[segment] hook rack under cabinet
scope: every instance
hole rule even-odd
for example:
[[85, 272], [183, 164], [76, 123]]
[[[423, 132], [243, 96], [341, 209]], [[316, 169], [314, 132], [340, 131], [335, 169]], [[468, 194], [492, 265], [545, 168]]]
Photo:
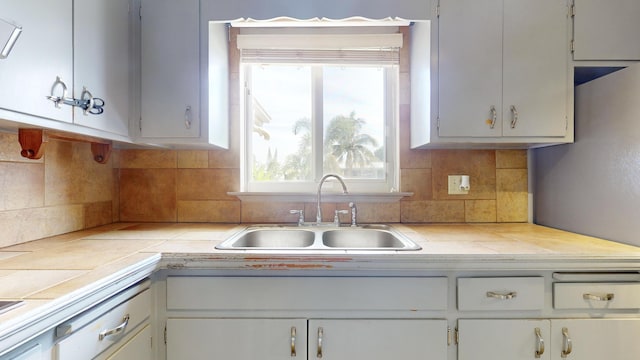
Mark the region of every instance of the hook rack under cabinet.
[[[45, 97], [55, 103], [55, 108], [60, 108], [61, 103], [62, 104], [81, 108], [85, 116], [89, 114], [96, 115], [102, 114], [104, 112], [104, 108], [105, 103], [103, 99], [94, 97], [88, 89], [84, 86], [79, 99], [71, 98], [67, 97], [68, 88], [64, 81], [58, 76], [52, 86], [50, 95]], [[55, 96], [55, 92], [59, 86], [62, 90], [61, 96]]]

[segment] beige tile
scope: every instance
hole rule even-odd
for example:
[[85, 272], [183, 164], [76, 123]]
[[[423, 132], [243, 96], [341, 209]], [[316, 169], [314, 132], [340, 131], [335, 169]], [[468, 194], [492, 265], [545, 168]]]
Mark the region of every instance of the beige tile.
[[36, 163], [33, 164], [0, 162], [0, 182], [1, 186], [0, 197], [0, 211], [36, 207], [40, 207], [44, 205], [44, 165]]
[[[433, 199], [454, 199], [458, 200], [479, 199], [496, 199], [496, 185], [495, 150], [432, 150]], [[470, 175], [471, 189], [467, 195], [448, 195], [448, 175]]]
[[108, 224], [112, 223], [113, 217], [112, 212], [113, 208], [111, 200], [104, 202], [100, 202], [90, 203], [84, 204], [84, 228], [90, 228]]
[[233, 223], [240, 223], [241, 205], [240, 201], [226, 201], [214, 200], [212, 201], [178, 201], [178, 222], [210, 222]]
[[125, 258], [136, 252], [161, 243], [164, 240], [111, 240], [107, 241], [97, 240], [79, 240], [71, 242], [60, 244], [60, 246], [40, 251], [35, 251], [22, 255], [10, 258], [0, 262], [0, 269], [23, 270], [90, 270], [115, 261]]
[[465, 200], [465, 222], [473, 223], [474, 222], [496, 222], [496, 200]]
[[120, 222], [120, 168], [113, 168], [113, 180], [114, 178], [113, 186], [112, 209], [111, 214], [112, 212], [112, 222]]
[[2, 229], [2, 236], [0, 236], [0, 247], [5, 247], [72, 231], [82, 228], [83, 223], [82, 214], [82, 205], [66, 206], [43, 208], [33, 208], [0, 212], [0, 229]]
[[[399, 105], [411, 105], [411, 90], [410, 72], [400, 72], [399, 75]], [[426, 98], [425, 101], [429, 101]]]
[[61, 205], [44, 208], [45, 218], [45, 236], [53, 236], [83, 229], [84, 223], [84, 209], [83, 205]]
[[179, 169], [177, 179], [177, 196], [179, 200], [233, 200], [237, 198], [226, 194], [228, 192], [239, 191], [240, 175], [238, 169]]
[[177, 168], [177, 152], [174, 150], [150, 150], [128, 149], [120, 151], [120, 166], [122, 169], [143, 168]]
[[431, 150], [421, 149], [410, 149], [411, 142], [410, 139], [410, 105], [400, 105], [399, 140], [400, 169], [413, 168], [419, 168], [423, 169], [428, 168], [432, 168], [432, 161]]
[[209, 150], [209, 162], [208, 167], [221, 169], [226, 168], [234, 168], [239, 169], [240, 165], [240, 159], [239, 152], [235, 147], [227, 150]]
[[400, 190], [403, 192], [414, 192], [413, 196], [407, 199], [408, 201], [425, 200], [432, 200], [432, 169], [401, 169], [400, 177], [401, 185]]
[[[400, 222], [400, 202], [384, 203], [375, 203], [361, 202], [356, 204], [357, 206], [357, 220], [359, 224], [376, 223], [396, 223]], [[350, 215], [344, 215], [343, 222], [347, 223], [350, 222]]]
[[400, 57], [399, 72], [406, 72], [406, 73], [410, 72], [410, 34], [409, 27], [405, 26], [399, 28], [399, 32], [403, 34], [403, 45], [400, 49]]
[[208, 154], [208, 150], [177, 150], [177, 168], [207, 168], [209, 164]]
[[51, 287], [69, 280], [75, 277], [82, 275], [86, 271], [74, 270], [16, 270], [7, 275], [0, 277], [0, 298], [24, 298], [34, 293]]
[[17, 162], [29, 163], [31, 164], [38, 163], [42, 163], [45, 161], [43, 159], [39, 159], [35, 160], [28, 159], [21, 156], [21, 151], [22, 149], [18, 140], [18, 133], [10, 133], [0, 132], [0, 161]]
[[405, 201], [401, 202], [401, 222], [406, 223], [420, 223], [443, 222], [464, 222], [465, 211], [464, 206], [464, 201], [458, 200], [450, 200], [446, 201]]
[[527, 150], [496, 150], [496, 168], [501, 169], [527, 169]]
[[113, 269], [123, 269], [145, 260], [154, 255], [149, 253], [138, 253], [123, 258], [114, 262], [106, 263], [103, 265], [96, 266], [96, 268], [90, 271], [83, 271], [80, 275], [58, 284], [39, 291], [29, 296], [30, 299], [53, 299], [67, 295], [72, 292], [85, 287], [90, 284], [94, 283], [103, 279], [113, 274]]
[[[301, 209], [305, 207], [305, 205], [301, 203], [290, 203], [282, 202], [274, 203], [252, 202], [243, 202], [241, 209], [241, 222], [246, 223], [293, 223], [297, 222], [297, 215], [288, 212], [292, 209]], [[306, 216], [312, 215], [315, 221], [315, 209], [312, 214], [307, 213]], [[333, 219], [333, 212], [331, 212], [331, 219]]]
[[176, 189], [176, 184], [177, 170], [173, 169], [120, 169], [120, 221], [127, 221], [175, 222], [177, 218]]
[[498, 169], [496, 173], [497, 175], [497, 222], [524, 222], [528, 221], [528, 192], [527, 169]]
[[47, 144], [47, 150], [45, 154], [45, 205], [58, 205], [105, 201], [110, 201], [113, 196], [113, 171], [110, 163], [100, 164], [93, 160], [89, 143], [75, 143], [59, 141], [52, 141]]

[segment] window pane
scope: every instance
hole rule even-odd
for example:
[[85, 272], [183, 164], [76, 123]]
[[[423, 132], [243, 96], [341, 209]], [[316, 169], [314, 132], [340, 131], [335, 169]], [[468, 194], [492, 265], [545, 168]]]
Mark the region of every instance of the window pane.
[[353, 179], [385, 179], [386, 154], [385, 133], [385, 72], [383, 68], [325, 66], [323, 70], [323, 90], [324, 158], [323, 165], [325, 173], [331, 172]]
[[250, 107], [253, 113], [252, 152], [252, 175], [253, 181], [313, 181], [311, 147], [311, 135], [312, 102], [311, 90], [311, 68], [307, 66], [278, 66], [274, 65], [262, 66], [255, 65], [251, 67], [252, 85], [252, 103]]

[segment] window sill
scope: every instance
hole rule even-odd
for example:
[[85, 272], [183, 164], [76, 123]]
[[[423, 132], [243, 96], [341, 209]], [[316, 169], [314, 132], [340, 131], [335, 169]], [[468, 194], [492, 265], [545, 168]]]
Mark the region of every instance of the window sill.
[[[347, 202], [352, 201], [358, 203], [389, 203], [398, 201], [405, 197], [413, 196], [412, 192], [369, 193], [354, 193], [344, 194], [332, 192], [322, 193], [322, 202]], [[228, 192], [227, 195], [235, 196], [244, 202], [316, 202], [316, 193], [289, 193], [267, 192]]]

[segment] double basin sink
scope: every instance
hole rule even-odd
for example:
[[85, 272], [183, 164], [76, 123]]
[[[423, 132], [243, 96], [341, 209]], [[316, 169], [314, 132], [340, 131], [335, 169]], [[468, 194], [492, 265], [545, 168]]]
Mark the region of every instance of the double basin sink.
[[421, 250], [420, 246], [391, 227], [384, 225], [366, 225], [354, 227], [314, 226], [299, 227], [295, 226], [261, 225], [263, 226], [250, 226], [235, 234], [215, 247], [221, 250], [351, 250], [367, 251], [384, 250]]

